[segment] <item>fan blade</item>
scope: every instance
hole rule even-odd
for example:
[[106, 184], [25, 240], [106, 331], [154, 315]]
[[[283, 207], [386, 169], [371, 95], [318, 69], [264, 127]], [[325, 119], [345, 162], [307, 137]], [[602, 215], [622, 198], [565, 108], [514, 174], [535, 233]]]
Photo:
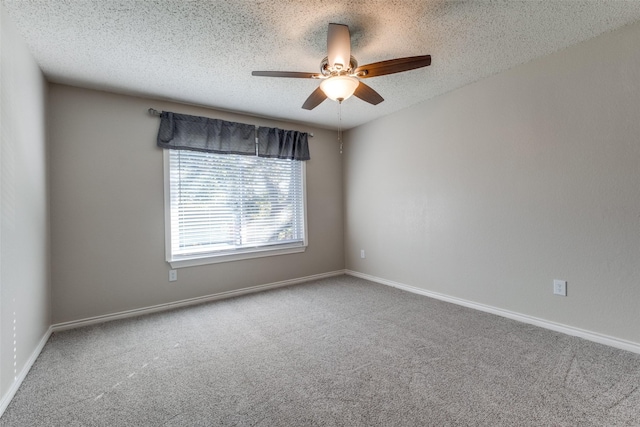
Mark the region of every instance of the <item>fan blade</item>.
[[347, 25], [330, 23], [328, 29], [327, 37], [328, 65], [329, 68], [333, 68], [337, 64], [342, 64], [342, 69], [346, 69], [349, 67], [351, 58], [350, 47], [351, 45], [349, 29]]
[[318, 78], [322, 76], [318, 73], [298, 72], [294, 72], [272, 71], [253, 71], [252, 76], [278, 77], [297, 78]]
[[312, 110], [326, 99], [327, 97], [319, 86], [307, 99], [301, 108], [308, 110]]
[[358, 67], [354, 70], [353, 74], [360, 78], [367, 78], [402, 72], [424, 67], [431, 65], [431, 55], [422, 55], [424, 56], [419, 56], [399, 58], [369, 64]]
[[360, 82], [353, 95], [371, 104], [376, 105], [380, 103], [384, 100], [379, 93], [378, 93], [373, 89], [369, 86], [362, 82]]

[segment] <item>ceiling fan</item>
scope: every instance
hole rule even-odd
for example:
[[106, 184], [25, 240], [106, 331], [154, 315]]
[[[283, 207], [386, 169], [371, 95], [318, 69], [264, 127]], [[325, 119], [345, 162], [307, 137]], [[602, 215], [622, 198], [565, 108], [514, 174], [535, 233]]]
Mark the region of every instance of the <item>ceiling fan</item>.
[[265, 71], [253, 71], [252, 76], [300, 78], [322, 79], [320, 86], [307, 98], [302, 107], [303, 109], [312, 110], [327, 98], [341, 102], [353, 95], [375, 106], [384, 100], [374, 89], [364, 83], [360, 79], [368, 78], [407, 71], [428, 66], [431, 62], [431, 56], [427, 55], [399, 58], [359, 66], [356, 60], [351, 54], [351, 43], [348, 25], [330, 23], [328, 27], [327, 40], [327, 56], [320, 63], [320, 73], [301, 72]]

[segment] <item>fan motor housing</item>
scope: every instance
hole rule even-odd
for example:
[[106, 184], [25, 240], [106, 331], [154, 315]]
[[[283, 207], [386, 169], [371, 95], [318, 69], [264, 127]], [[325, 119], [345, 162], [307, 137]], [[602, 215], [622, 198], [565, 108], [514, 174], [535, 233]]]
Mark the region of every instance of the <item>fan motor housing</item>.
[[350, 56], [350, 62], [348, 67], [340, 69], [336, 69], [332, 70], [329, 68], [328, 61], [328, 57], [326, 57], [321, 61], [320, 68], [321, 74], [326, 77], [337, 75], [351, 74], [351, 72], [357, 68], [358, 64], [357, 60], [352, 56]]

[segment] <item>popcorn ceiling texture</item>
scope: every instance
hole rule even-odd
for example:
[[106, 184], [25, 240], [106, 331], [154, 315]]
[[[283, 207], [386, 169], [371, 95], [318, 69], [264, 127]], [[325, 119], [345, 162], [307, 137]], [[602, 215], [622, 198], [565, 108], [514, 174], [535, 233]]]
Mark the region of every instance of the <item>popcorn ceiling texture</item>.
[[320, 62], [326, 54], [326, 34], [328, 22], [348, 24], [352, 34], [352, 53], [360, 64], [406, 56], [432, 54], [431, 67], [398, 74], [367, 79], [367, 83], [385, 98], [385, 102], [372, 106], [354, 97], [344, 102], [342, 110], [343, 128], [350, 128], [596, 36], [640, 19], [640, 1], [483, 1], [367, 0], [303, 2], [296, 0], [193, 0], [0, 0], [28, 44], [36, 60], [50, 81], [84, 87], [171, 100], [333, 128], [338, 126], [338, 104], [328, 100], [312, 111], [301, 110], [301, 105], [320, 82], [314, 80], [252, 77], [251, 70], [318, 71]]

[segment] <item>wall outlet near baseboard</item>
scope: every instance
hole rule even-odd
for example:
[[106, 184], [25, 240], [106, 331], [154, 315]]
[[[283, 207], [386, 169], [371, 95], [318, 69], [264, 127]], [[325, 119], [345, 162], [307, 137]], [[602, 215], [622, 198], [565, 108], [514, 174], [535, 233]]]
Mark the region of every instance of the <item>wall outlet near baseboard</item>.
[[365, 250], [363, 249], [362, 248], [360, 252], [360, 256], [363, 260], [365, 257]]
[[177, 281], [177, 270], [169, 270], [169, 280], [170, 282], [174, 282]]
[[553, 282], [553, 291], [554, 295], [567, 296], [567, 282], [562, 280], [558, 280], [556, 278]]

